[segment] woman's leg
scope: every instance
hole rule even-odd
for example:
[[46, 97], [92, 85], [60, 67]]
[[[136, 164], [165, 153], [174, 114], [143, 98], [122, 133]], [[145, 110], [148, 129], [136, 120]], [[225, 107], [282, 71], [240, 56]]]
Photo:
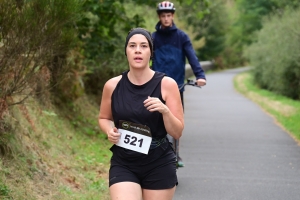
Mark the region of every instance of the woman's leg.
[[143, 200], [172, 200], [175, 192], [176, 186], [178, 183], [176, 171], [176, 157], [173, 150], [171, 148], [170, 144], [167, 143], [162, 145], [161, 151], [165, 151], [165, 153], [147, 168], [152, 169], [147, 172], [147, 176], [145, 176], [141, 182]]
[[142, 190], [139, 184], [132, 182], [118, 182], [120, 183], [116, 183], [110, 186], [110, 192], [111, 200], [142, 200]]
[[153, 190], [143, 189], [143, 200], [172, 200], [175, 192], [176, 186], [174, 187], [169, 189], [159, 190]]

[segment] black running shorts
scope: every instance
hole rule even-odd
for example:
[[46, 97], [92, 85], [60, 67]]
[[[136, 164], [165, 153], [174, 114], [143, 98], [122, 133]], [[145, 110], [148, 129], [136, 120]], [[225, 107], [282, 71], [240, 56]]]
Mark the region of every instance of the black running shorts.
[[176, 157], [174, 152], [171, 148], [163, 149], [158, 147], [154, 150], [159, 151], [165, 150], [163, 154], [157, 153], [160, 154], [160, 158], [155, 159], [151, 162], [146, 162], [153, 159], [146, 158], [146, 161], [140, 160], [137, 162], [127, 162], [123, 159], [117, 158], [114, 155], [111, 160], [111, 164], [109, 174], [109, 186], [121, 182], [134, 182], [140, 184], [143, 189], [159, 190], [160, 189], [169, 189], [174, 187], [178, 182], [176, 172]]

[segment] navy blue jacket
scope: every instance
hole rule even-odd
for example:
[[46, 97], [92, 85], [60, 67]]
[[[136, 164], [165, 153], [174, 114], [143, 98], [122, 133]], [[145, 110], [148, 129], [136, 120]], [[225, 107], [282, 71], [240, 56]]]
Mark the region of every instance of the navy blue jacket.
[[[198, 79], [206, 79], [205, 74], [200, 64], [193, 48], [190, 40], [187, 34], [181, 30], [177, 28], [174, 22], [172, 26], [161, 30], [161, 24], [159, 21], [156, 26], [156, 31], [152, 35], [154, 42], [154, 54], [152, 64], [152, 69], [156, 71], [162, 72], [175, 80], [180, 88], [184, 84], [185, 76], [185, 70], [186, 58], [187, 58], [197, 80]], [[183, 91], [183, 87], [181, 91]]]

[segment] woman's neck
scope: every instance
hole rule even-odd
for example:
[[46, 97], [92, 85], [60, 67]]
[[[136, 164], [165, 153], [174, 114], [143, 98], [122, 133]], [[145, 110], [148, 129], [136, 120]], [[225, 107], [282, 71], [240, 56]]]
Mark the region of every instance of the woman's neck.
[[149, 68], [142, 70], [130, 70], [128, 73], [128, 78], [130, 81], [132, 83], [136, 85], [142, 85], [149, 81], [153, 76], [155, 72]]

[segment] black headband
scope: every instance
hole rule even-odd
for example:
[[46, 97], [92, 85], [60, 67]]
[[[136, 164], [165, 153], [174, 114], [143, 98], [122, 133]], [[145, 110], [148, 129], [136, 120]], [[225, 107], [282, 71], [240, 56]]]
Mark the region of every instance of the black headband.
[[151, 35], [152, 34], [145, 29], [141, 28], [135, 28], [131, 30], [128, 34], [126, 38], [125, 49], [125, 55], [127, 56], [126, 52], [126, 48], [128, 44], [129, 39], [134, 35], [137, 34], [141, 34], [145, 36], [148, 41], [151, 51], [151, 58], [153, 54], [153, 43]]

